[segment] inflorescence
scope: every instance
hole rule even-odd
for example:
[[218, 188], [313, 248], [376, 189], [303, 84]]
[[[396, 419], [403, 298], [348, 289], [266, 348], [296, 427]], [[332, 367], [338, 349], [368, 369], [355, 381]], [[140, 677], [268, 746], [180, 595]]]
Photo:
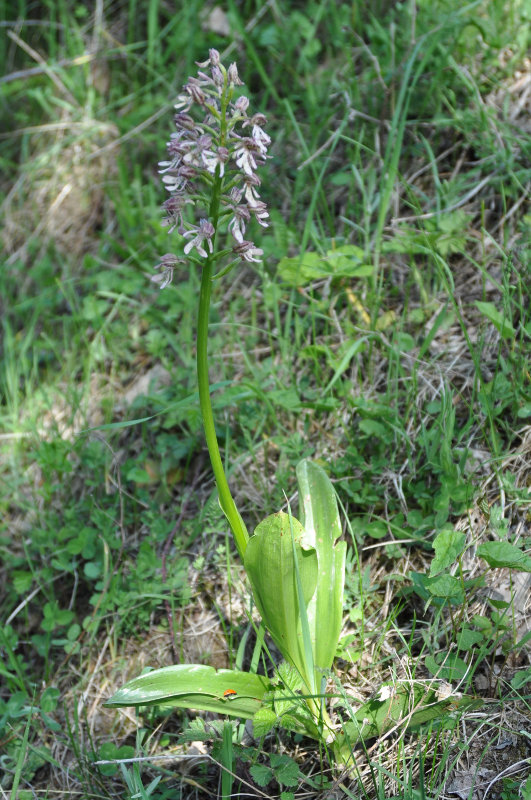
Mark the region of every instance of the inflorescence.
[[[268, 227], [268, 211], [258, 192], [261, 181], [255, 171], [266, 161], [270, 138], [263, 129], [266, 120], [262, 112], [249, 116], [249, 99], [242, 95], [233, 101], [234, 87], [243, 85], [234, 62], [227, 69], [221, 64], [219, 53], [211, 48], [207, 62], [197, 64], [201, 69], [196, 77], [190, 77], [178, 99], [174, 119], [176, 130], [167, 144], [168, 160], [159, 163], [162, 179], [170, 195], [163, 205], [166, 216], [162, 223], [172, 233], [175, 229], [185, 240], [184, 255], [201, 264], [193, 252], [203, 259], [233, 254], [234, 261], [258, 262], [263, 251], [245, 238], [247, 225], [253, 216], [262, 227]], [[162, 289], [171, 282], [174, 270], [179, 263], [186, 263], [187, 259], [170, 253], [164, 255], [156, 268], [160, 271], [152, 278]], [[217, 252], [215, 245], [220, 224], [228, 220], [226, 229], [234, 241], [233, 247]], [[204, 211], [197, 225], [185, 220], [186, 205], [197, 206]], [[192, 111], [202, 115], [202, 121], [195, 120]], [[202, 70], [211, 67], [209, 76]]]

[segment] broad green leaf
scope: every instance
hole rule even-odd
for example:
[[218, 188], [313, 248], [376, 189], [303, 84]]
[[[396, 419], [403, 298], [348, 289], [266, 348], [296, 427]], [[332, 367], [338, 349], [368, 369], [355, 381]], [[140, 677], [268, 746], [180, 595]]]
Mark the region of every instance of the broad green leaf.
[[[247, 718], [252, 718], [261, 706], [263, 697], [270, 688], [269, 679], [256, 674], [224, 669], [216, 670], [212, 666], [188, 664], [180, 664], [155, 670], [140, 676], [128, 682], [104, 704], [108, 707], [113, 707], [159, 705], [166, 708], [174, 707], [191, 708]], [[226, 690], [235, 690], [237, 694], [226, 700], [223, 695]]]
[[254, 763], [250, 766], [249, 770], [254, 780], [260, 787], [265, 788], [268, 784], [273, 779], [274, 775], [272, 769], [266, 765]]
[[436, 658], [430, 655], [426, 656], [425, 661], [425, 665], [431, 674], [439, 678], [452, 682], [457, 682], [463, 680], [466, 675], [468, 669], [465, 661], [455, 654], [443, 653]]
[[384, 441], [389, 440], [392, 436], [391, 432], [387, 426], [373, 419], [362, 419], [359, 423], [360, 430], [372, 437], [378, 438]]
[[254, 535], [249, 539], [244, 558], [244, 565], [253, 589], [254, 598], [263, 620], [285, 659], [295, 666], [303, 677], [307, 675], [301, 631], [300, 616], [294, 562], [293, 535], [304, 600], [306, 607], [315, 591], [317, 580], [317, 556], [314, 548], [304, 541], [304, 531], [300, 522], [284, 513], [280, 512], [266, 518], [256, 527]]
[[274, 710], [268, 706], [261, 707], [253, 717], [253, 733], [258, 740], [268, 734], [273, 728], [277, 722], [278, 718]]
[[[135, 748], [127, 745], [120, 747], [111, 742], [104, 742], [98, 750], [98, 760], [111, 761], [121, 759], [134, 758], [135, 754]], [[118, 764], [107, 763], [98, 765], [98, 769], [100, 773], [106, 776], [114, 776], [118, 771]]]
[[40, 708], [45, 712], [50, 713], [54, 711], [57, 707], [58, 701], [61, 695], [60, 690], [54, 687], [47, 687], [41, 696], [40, 703]]
[[478, 309], [496, 328], [503, 338], [510, 338], [515, 336], [516, 332], [511, 322], [496, 307], [493, 303], [482, 301], [475, 301], [475, 304]]
[[318, 568], [317, 589], [307, 608], [313, 649], [315, 666], [321, 670], [330, 668], [336, 652], [342, 624], [346, 547], [346, 542], [335, 543], [342, 533], [337, 506], [335, 491], [325, 471], [317, 464], [308, 460], [302, 460], [297, 467], [297, 476], [299, 487], [299, 500], [306, 541], [314, 547], [317, 553]]
[[275, 778], [281, 786], [289, 786], [293, 787], [298, 785], [301, 774], [297, 762], [288, 755], [281, 753], [271, 753], [270, 759], [270, 763], [273, 770]]
[[305, 694], [307, 697], [307, 690], [303, 690], [302, 694], [297, 694], [285, 687], [280, 687], [275, 689], [272, 695], [268, 695], [268, 700], [270, 700], [276, 715], [277, 721], [285, 728], [311, 737], [315, 739], [320, 739], [320, 734], [318, 728], [305, 700]]
[[302, 407], [301, 403], [301, 399], [293, 386], [274, 390], [267, 393], [267, 399], [274, 404], [286, 409], [289, 411], [300, 411]]
[[513, 689], [517, 691], [524, 687], [527, 683], [531, 682], [531, 668], [528, 667], [527, 669], [516, 672], [510, 682]]
[[377, 539], [385, 538], [389, 533], [389, 528], [387, 523], [382, 520], [378, 519], [367, 523], [363, 526], [364, 532], [372, 538]]
[[[292, 542], [292, 546], [299, 611], [299, 617], [301, 628], [301, 635], [304, 657], [305, 673], [304, 671], [305, 684], [312, 694], [316, 695], [318, 691], [317, 683], [315, 679], [316, 673], [314, 659], [314, 654], [307, 610], [307, 603], [305, 599], [295, 547], [291, 511], [290, 512], [290, 530]], [[316, 701], [312, 698], [307, 701], [313, 705]], [[317, 706], [315, 710], [317, 713]]]
[[333, 250], [329, 250], [325, 256], [315, 252], [306, 252], [294, 257], [283, 257], [278, 264], [278, 273], [283, 281], [293, 286], [304, 286], [315, 280], [330, 277], [338, 278], [343, 277], [360, 278], [372, 275], [373, 269], [372, 265], [363, 263], [364, 251], [353, 245], [347, 245]]
[[429, 593], [433, 596], [443, 598], [448, 598], [455, 597], [463, 593], [461, 581], [458, 578], [448, 574], [444, 574], [434, 578], [430, 578], [424, 583]]
[[527, 402], [529, 403], [524, 403], [519, 409], [516, 415], [520, 418], [525, 418], [531, 416], [531, 403]]
[[315, 252], [306, 252], [293, 258], [285, 257], [280, 260], [277, 268], [280, 278], [286, 283], [293, 286], [303, 286], [323, 276], [324, 264], [323, 256]]
[[343, 245], [343, 246], [327, 251], [326, 257], [325, 261], [330, 273], [337, 277], [348, 277], [357, 278], [370, 277], [374, 271], [373, 264], [364, 263], [365, 254], [362, 249], [354, 245]]
[[497, 568], [513, 568], [525, 572], [531, 572], [531, 557], [518, 548], [518, 547], [507, 542], [498, 541], [484, 543], [478, 547], [477, 555], [487, 561], [490, 567]]
[[443, 256], [453, 253], [459, 252], [465, 247], [466, 241], [465, 235], [467, 220], [465, 215], [458, 211], [439, 215], [436, 219], [426, 221], [425, 229], [419, 230], [406, 226], [401, 226], [396, 229], [395, 238], [383, 243], [382, 248], [384, 252], [392, 252], [412, 254], [417, 253], [429, 253], [434, 250]]
[[460, 651], [469, 651], [476, 645], [485, 641], [485, 636], [478, 631], [468, 628], [463, 628], [460, 632], [457, 639], [457, 646]]
[[296, 693], [302, 691], [304, 687], [300, 674], [291, 664], [286, 661], [282, 661], [277, 667], [276, 672], [276, 677], [277, 675], [279, 685], [286, 688], [292, 693]]
[[430, 578], [441, 572], [455, 562], [465, 549], [466, 539], [465, 535], [460, 532], [452, 530], [443, 531], [436, 536], [433, 544], [435, 551], [435, 556], [432, 562], [430, 570]]
[[305, 691], [304, 684], [297, 670], [285, 661], [280, 664], [279, 673], [284, 666], [289, 671], [287, 684], [277, 673], [278, 682], [267, 696], [267, 701], [253, 717], [253, 729], [256, 737], [261, 737], [267, 734], [275, 725], [279, 725], [283, 728], [319, 740], [321, 735], [313, 717], [305, 702]]

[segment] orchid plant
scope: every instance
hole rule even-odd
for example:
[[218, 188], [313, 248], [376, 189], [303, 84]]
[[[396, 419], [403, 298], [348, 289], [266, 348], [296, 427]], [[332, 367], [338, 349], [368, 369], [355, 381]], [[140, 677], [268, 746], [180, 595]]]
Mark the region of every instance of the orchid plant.
[[[168, 158], [159, 165], [169, 197], [163, 205], [166, 215], [163, 224], [180, 235], [183, 246], [182, 255], [163, 254], [153, 280], [163, 289], [171, 282], [175, 268], [182, 263], [194, 263], [201, 271], [197, 335], [197, 377], [204, 430], [221, 505], [251, 585], [253, 597], [264, 624], [284, 659], [273, 678], [249, 672], [185, 664], [154, 670], [128, 682], [105, 705], [114, 707], [151, 705], [190, 708], [253, 719], [256, 734], [266, 734], [276, 723], [331, 744], [337, 757], [345, 761], [351, 753], [344, 740], [374, 735], [411, 707], [411, 690], [386, 692], [351, 716], [351, 731], [335, 732], [324, 702], [326, 683], [337, 649], [342, 623], [346, 543], [339, 541], [341, 529], [335, 492], [325, 471], [316, 463], [304, 459], [297, 467], [301, 520], [281, 511], [264, 519], [250, 537], [230, 490], [217, 441], [210, 392], [207, 345], [212, 284], [241, 262], [258, 262], [263, 252], [245, 235], [252, 219], [265, 228], [269, 217], [265, 203], [260, 199], [258, 169], [266, 162], [270, 138], [264, 130], [266, 119], [262, 113], [250, 114], [248, 98], [236, 92], [242, 84], [235, 63], [225, 69], [216, 50], [212, 49], [196, 77], [190, 77], [178, 99], [174, 120], [176, 128], [167, 145]], [[199, 211], [197, 224], [190, 223], [185, 215], [188, 206]]]
[[[169, 253], [162, 256], [153, 280], [163, 289], [170, 284], [177, 264], [193, 262], [201, 271], [197, 335], [197, 371], [200, 405], [206, 440], [222, 509], [230, 526], [239, 556], [243, 561], [262, 620], [285, 660], [281, 680], [272, 680], [257, 674], [186, 664], [155, 670], [129, 682], [107, 702], [112, 706], [159, 704], [209, 710], [246, 718], [255, 717], [260, 710], [262, 728], [280, 717], [293, 727], [316, 737], [330, 735], [331, 724], [322, 700], [327, 672], [332, 664], [341, 630], [346, 543], [337, 541], [341, 533], [335, 493], [325, 472], [316, 464], [305, 460], [296, 468], [303, 515], [301, 523], [290, 514], [280, 512], [261, 521], [251, 537], [231, 495], [217, 440], [210, 392], [207, 345], [212, 284], [241, 262], [258, 262], [263, 252], [245, 236], [251, 219], [267, 228], [269, 215], [265, 203], [260, 199], [258, 169], [266, 162], [270, 138], [264, 129], [266, 119], [262, 113], [250, 114], [248, 97], [236, 92], [242, 84], [235, 63], [225, 68], [217, 51], [212, 49], [206, 62], [200, 63], [198, 75], [189, 79], [178, 98], [174, 120], [176, 128], [167, 145], [168, 159], [158, 164], [169, 196], [163, 205], [166, 215], [162, 224], [181, 235], [183, 255]], [[184, 215], [188, 206], [200, 210], [198, 224], [189, 223]], [[307, 707], [300, 713], [302, 697]]]

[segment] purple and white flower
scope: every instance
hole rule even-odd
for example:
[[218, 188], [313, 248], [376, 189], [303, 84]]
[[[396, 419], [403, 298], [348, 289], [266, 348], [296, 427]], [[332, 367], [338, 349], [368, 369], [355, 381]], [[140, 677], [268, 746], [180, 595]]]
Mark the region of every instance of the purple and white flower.
[[161, 271], [157, 274], [150, 277], [151, 281], [159, 285], [159, 289], [163, 289], [171, 283], [173, 277], [173, 273], [178, 263], [186, 263], [185, 259], [179, 258], [173, 254], [166, 254], [161, 257], [161, 262], [154, 267]]
[[[177, 98], [174, 120], [176, 129], [167, 145], [167, 159], [159, 163], [159, 171], [170, 196], [163, 205], [166, 215], [162, 223], [170, 233], [176, 229], [184, 240], [184, 254], [189, 255], [194, 248], [199, 256], [206, 259], [213, 254], [216, 235], [223, 220], [228, 220], [227, 232], [234, 240], [233, 252], [244, 262], [258, 262], [263, 251], [245, 238], [247, 227], [253, 216], [261, 227], [268, 227], [269, 216], [266, 205], [260, 198], [258, 190], [261, 182], [257, 174], [257, 168], [265, 162], [271, 140], [264, 128], [266, 117], [260, 112], [248, 116], [249, 100], [244, 94], [233, 100], [233, 88], [243, 85], [235, 63], [224, 68], [217, 50], [211, 48], [208, 60], [197, 65], [201, 68], [196, 77], [190, 77]], [[157, 267], [159, 273], [152, 279], [163, 288], [171, 281], [175, 265], [183, 259], [166, 253]], [[211, 220], [204, 217], [192, 225], [184, 218], [187, 204], [204, 209], [213, 209]]]
[[169, 228], [168, 233], [172, 233], [177, 227], [182, 228], [184, 227], [183, 214], [186, 204], [194, 204], [193, 200], [182, 194], [172, 194], [162, 205], [168, 216], [162, 220], [161, 225]]
[[206, 258], [208, 254], [203, 245], [204, 242], [210, 254], [213, 252], [213, 248], [212, 239], [215, 233], [215, 228], [208, 220], [204, 218], [200, 220], [199, 227], [194, 226], [183, 234], [183, 238], [195, 237], [184, 246], [184, 253], [187, 254], [195, 247], [197, 251], [201, 256]]
[[210, 151], [205, 151], [202, 155], [202, 159], [205, 166], [209, 173], [214, 174], [217, 166], [218, 164], [220, 168], [219, 176], [223, 178], [225, 171], [225, 165], [229, 158], [229, 153], [228, 149], [222, 146], [219, 146], [216, 152]]
[[261, 113], [257, 113], [242, 123], [242, 129], [250, 125], [252, 126], [251, 138], [255, 143], [262, 155], [265, 156], [267, 152], [268, 147], [271, 142], [269, 135], [265, 133], [262, 127], [266, 121], [266, 117]]
[[230, 65], [227, 71], [227, 75], [230, 86], [240, 86], [244, 84], [239, 77], [236, 63], [234, 62], [230, 64]]
[[249, 210], [254, 214], [256, 220], [260, 226], [265, 228], [270, 226], [265, 220], [269, 218], [266, 205], [263, 201], [259, 200], [255, 200], [253, 205], [249, 206]]
[[242, 243], [244, 240], [244, 235], [246, 228], [246, 224], [250, 218], [250, 211], [246, 205], [238, 205], [233, 207], [234, 214], [229, 223], [227, 228], [237, 242]]
[[258, 146], [251, 137], [244, 137], [239, 140], [239, 144], [236, 149], [234, 154], [236, 163], [239, 168], [243, 170], [245, 174], [251, 176], [257, 168], [255, 157], [260, 151]]
[[247, 114], [246, 114], [250, 101], [246, 96], [242, 95], [234, 102], [234, 109], [233, 118], [237, 118], [242, 117], [247, 120]]
[[260, 201], [260, 196], [257, 191], [256, 187], [260, 185], [261, 182], [257, 175], [253, 173], [253, 174], [244, 176], [244, 193], [245, 199], [249, 207], [252, 208]]
[[253, 242], [244, 240], [237, 243], [233, 248], [233, 252], [240, 257], [242, 261], [253, 262], [261, 262], [259, 256], [263, 255], [263, 250], [254, 246]]

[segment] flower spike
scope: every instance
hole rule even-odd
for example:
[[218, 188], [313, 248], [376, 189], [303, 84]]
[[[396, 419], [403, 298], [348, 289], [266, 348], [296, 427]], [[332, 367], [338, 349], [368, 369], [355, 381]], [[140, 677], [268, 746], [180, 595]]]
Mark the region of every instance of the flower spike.
[[[272, 141], [264, 129], [266, 118], [261, 112], [250, 114], [249, 100], [244, 94], [232, 99], [236, 88], [243, 85], [235, 62], [224, 68], [218, 50], [211, 49], [207, 60], [198, 64], [198, 74], [188, 79], [177, 99], [174, 120], [176, 130], [167, 144], [167, 158], [158, 164], [164, 186], [170, 195], [163, 205], [165, 216], [161, 224], [171, 233], [176, 230], [182, 238], [184, 255], [189, 256], [194, 249], [203, 260], [215, 257], [214, 247], [219, 235], [231, 235], [234, 244], [233, 251], [242, 262], [257, 262], [263, 251], [244, 238], [248, 224], [253, 217], [261, 227], [267, 227], [269, 214], [257, 190], [261, 183], [256, 171], [268, 159], [267, 150]], [[162, 257], [153, 280], [162, 288], [170, 284], [176, 263], [170, 253]], [[198, 209], [198, 223], [189, 222], [187, 206]], [[231, 253], [229, 243], [221, 255]]]

